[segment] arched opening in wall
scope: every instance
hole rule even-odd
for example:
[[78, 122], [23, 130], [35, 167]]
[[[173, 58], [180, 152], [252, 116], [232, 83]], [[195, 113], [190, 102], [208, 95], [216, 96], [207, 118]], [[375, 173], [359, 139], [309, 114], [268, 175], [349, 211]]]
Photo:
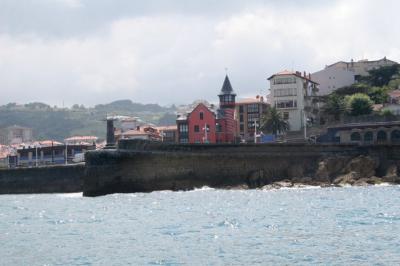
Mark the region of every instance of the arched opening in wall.
[[369, 131], [365, 133], [364, 136], [364, 141], [367, 142], [372, 142], [373, 140], [373, 133], [370, 131]]
[[400, 143], [400, 130], [395, 130], [391, 132], [391, 142], [398, 143]]
[[334, 142], [336, 143], [340, 143], [341, 140], [340, 133], [341, 132], [337, 132], [334, 137]]
[[377, 136], [377, 142], [386, 142], [387, 140], [387, 133], [385, 131], [381, 130], [382, 131], [378, 131]]
[[350, 137], [351, 141], [360, 141], [361, 139], [361, 134], [358, 132], [353, 132]]

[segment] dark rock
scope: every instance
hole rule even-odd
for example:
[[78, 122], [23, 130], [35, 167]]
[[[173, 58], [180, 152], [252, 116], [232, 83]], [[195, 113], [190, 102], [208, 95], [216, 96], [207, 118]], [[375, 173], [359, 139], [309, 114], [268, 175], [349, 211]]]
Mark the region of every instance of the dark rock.
[[362, 178], [368, 178], [374, 176], [376, 172], [375, 171], [379, 164], [378, 160], [368, 156], [364, 156], [362, 155], [352, 159], [346, 166], [344, 170], [344, 173], [353, 173], [352, 175], [355, 180]]

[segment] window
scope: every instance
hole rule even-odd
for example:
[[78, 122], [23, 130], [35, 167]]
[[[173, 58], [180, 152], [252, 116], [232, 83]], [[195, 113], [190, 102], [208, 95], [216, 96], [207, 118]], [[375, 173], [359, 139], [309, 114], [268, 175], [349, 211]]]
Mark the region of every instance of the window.
[[200, 112], [199, 117], [200, 115], [200, 120], [203, 120], [204, 119], [204, 115], [203, 112]]
[[240, 131], [243, 132], [244, 130], [244, 125], [242, 124], [240, 124]]
[[188, 132], [188, 125], [186, 124], [180, 124], [179, 127], [179, 131], [182, 132]]
[[200, 125], [195, 125], [194, 128], [194, 132], [199, 132], [200, 131], [199, 126]]
[[275, 102], [276, 108], [280, 109], [287, 108], [292, 108], [297, 107], [297, 100], [280, 100]]
[[275, 78], [273, 82], [275, 84], [289, 84], [296, 83], [296, 81], [295, 77], [289, 77], [285, 78]]
[[284, 112], [283, 115], [283, 119], [285, 120], [289, 120], [289, 112]]
[[373, 141], [373, 133], [370, 131], [369, 131], [365, 133], [364, 136], [364, 140], [365, 142], [369, 142]]
[[387, 133], [384, 131], [378, 131], [377, 136], [377, 141], [382, 142], [388, 141], [387, 140]]
[[239, 113], [243, 113], [244, 110], [243, 105], [240, 105], [239, 108]]
[[240, 122], [241, 122], [245, 121], [244, 120], [243, 114], [240, 114], [240, 120], [239, 118]]
[[400, 132], [399, 130], [395, 130], [391, 132], [391, 141], [394, 142], [400, 142]]
[[257, 104], [251, 104], [247, 105], [247, 112], [250, 113], [258, 113], [259, 111], [259, 105]]
[[286, 88], [282, 89], [276, 89], [273, 91], [274, 95], [274, 97], [291, 96], [296, 96], [297, 94], [297, 89], [295, 88]]
[[361, 136], [359, 132], [353, 132], [350, 137], [351, 139], [351, 141], [359, 141], [361, 140]]

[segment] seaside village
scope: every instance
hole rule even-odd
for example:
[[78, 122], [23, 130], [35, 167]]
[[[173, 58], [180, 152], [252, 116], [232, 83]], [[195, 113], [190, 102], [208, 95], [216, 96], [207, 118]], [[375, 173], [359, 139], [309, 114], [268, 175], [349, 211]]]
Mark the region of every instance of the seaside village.
[[[314, 73], [284, 70], [265, 77], [267, 82], [266, 87], [269, 91], [268, 95], [255, 95], [251, 98], [240, 98], [240, 88], [235, 88], [226, 74], [220, 90], [216, 90], [216, 99], [220, 104], [213, 104], [199, 99], [188, 106], [180, 106], [176, 113], [176, 123], [168, 126], [158, 126], [144, 122], [139, 117], [116, 116], [112, 119], [118, 120], [118, 126], [114, 132], [116, 141], [123, 139], [139, 139], [169, 143], [194, 144], [295, 142], [324, 143], [353, 143], [357, 144], [392, 143], [400, 142], [400, 77], [396, 76], [399, 70], [397, 62], [384, 58], [378, 60], [340, 61], [330, 65]], [[32, 167], [44, 165], [82, 163], [85, 151], [104, 148], [106, 142], [96, 136], [72, 136], [61, 142], [53, 140], [35, 140], [33, 129], [22, 126], [16, 125], [0, 129], [0, 167]]]

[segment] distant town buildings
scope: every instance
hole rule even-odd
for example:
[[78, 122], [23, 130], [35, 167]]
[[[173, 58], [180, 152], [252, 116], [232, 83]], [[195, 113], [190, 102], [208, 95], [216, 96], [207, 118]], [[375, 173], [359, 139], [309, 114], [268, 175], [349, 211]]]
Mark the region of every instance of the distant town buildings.
[[16, 149], [16, 156], [9, 156], [9, 163], [11, 167], [22, 166], [35, 166], [46, 165], [63, 164], [72, 163], [76, 156], [81, 153], [82, 157], [84, 153], [89, 150], [93, 150], [97, 147], [92, 144], [80, 144], [66, 145], [62, 143], [55, 141], [48, 140], [44, 141], [35, 142], [30, 145], [19, 147], [21, 148]]
[[370, 60], [361, 60], [357, 61], [351, 60], [350, 62], [340, 61], [330, 65], [326, 66], [325, 69], [316, 72], [311, 75], [312, 80], [319, 84], [319, 90], [318, 95], [326, 95], [339, 88], [352, 85], [353, 84], [362, 77], [368, 76], [369, 75], [368, 71], [382, 67], [397, 64], [397, 62], [388, 59], [385, 57], [378, 60], [368, 61]]
[[301, 130], [308, 121], [313, 121], [317, 119], [318, 111], [318, 103], [315, 99], [318, 88], [318, 83], [310, 79], [310, 75], [306, 75], [306, 73], [294, 72], [285, 70], [269, 77], [270, 85], [270, 95], [271, 105], [275, 106], [282, 115], [285, 120], [287, 120], [290, 126], [290, 130], [295, 131]]
[[235, 117], [238, 122], [236, 129], [237, 135], [240, 136], [241, 140], [247, 142], [254, 142], [254, 136], [256, 127], [260, 126], [262, 116], [266, 111], [269, 105], [268, 105], [263, 96], [257, 96], [254, 98], [248, 98], [237, 101], [235, 107]]
[[33, 140], [33, 132], [31, 128], [24, 127], [16, 125], [14, 125], [1, 129], [0, 130], [0, 144], [8, 145], [13, 144], [21, 144], [19, 143], [29, 142]]

